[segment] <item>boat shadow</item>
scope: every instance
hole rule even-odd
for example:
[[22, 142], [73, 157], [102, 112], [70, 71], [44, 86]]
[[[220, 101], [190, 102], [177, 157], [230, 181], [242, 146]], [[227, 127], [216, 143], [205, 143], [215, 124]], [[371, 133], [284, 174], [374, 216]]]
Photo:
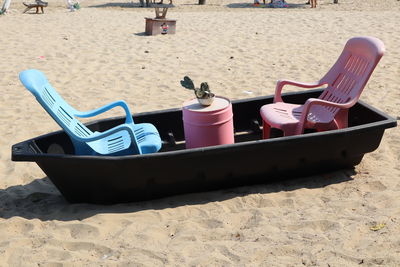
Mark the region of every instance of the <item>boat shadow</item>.
[[185, 194], [147, 201], [128, 203], [110, 205], [80, 204], [69, 204], [47, 177], [41, 179], [37, 179], [28, 184], [13, 186], [4, 189], [0, 189], [0, 218], [7, 219], [15, 216], [30, 219], [38, 219], [42, 221], [55, 220], [63, 221], [82, 220], [98, 214], [117, 213], [131, 213], [146, 210], [159, 210], [189, 205], [199, 205], [207, 203], [217, 202], [253, 194], [267, 194], [281, 192], [288, 192], [303, 188], [311, 189], [316, 188], [322, 188], [329, 185], [341, 183], [352, 180], [352, 176], [356, 174], [354, 168], [351, 168], [323, 174], [271, 183], [231, 188], [205, 192]]

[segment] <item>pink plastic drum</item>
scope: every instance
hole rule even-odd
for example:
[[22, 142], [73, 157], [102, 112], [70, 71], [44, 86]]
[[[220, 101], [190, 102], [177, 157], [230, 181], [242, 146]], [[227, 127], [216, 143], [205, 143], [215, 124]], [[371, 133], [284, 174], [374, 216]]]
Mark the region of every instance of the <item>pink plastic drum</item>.
[[231, 102], [227, 99], [222, 97], [215, 97], [214, 102], [209, 106], [203, 106], [199, 104], [197, 99], [186, 101], [183, 105], [183, 117], [186, 148], [194, 148], [227, 144], [233, 144], [234, 142], [233, 115]]

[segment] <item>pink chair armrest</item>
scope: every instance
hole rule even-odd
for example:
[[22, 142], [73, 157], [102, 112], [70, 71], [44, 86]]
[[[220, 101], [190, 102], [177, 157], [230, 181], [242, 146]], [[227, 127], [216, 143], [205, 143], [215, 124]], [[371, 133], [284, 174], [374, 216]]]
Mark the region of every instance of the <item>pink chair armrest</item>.
[[282, 90], [284, 85], [293, 85], [298, 87], [307, 88], [313, 88], [327, 84], [324, 82], [319, 81], [312, 83], [303, 83], [294, 81], [286, 80], [278, 80], [277, 83], [275, 91], [274, 102], [283, 102], [281, 95]]
[[357, 101], [357, 99], [354, 99], [346, 103], [337, 103], [324, 100], [316, 98], [310, 98], [305, 102], [303, 110], [308, 110], [308, 112], [312, 105], [318, 105], [335, 107], [340, 108], [349, 108], [353, 106]]

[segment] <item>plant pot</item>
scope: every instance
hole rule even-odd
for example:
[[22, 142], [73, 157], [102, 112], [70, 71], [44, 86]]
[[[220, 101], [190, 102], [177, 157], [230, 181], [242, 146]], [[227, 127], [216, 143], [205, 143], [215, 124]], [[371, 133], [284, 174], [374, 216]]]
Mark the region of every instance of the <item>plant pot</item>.
[[201, 105], [206, 106], [208, 106], [212, 104], [214, 100], [215, 96], [214, 94], [209, 98], [197, 98], [197, 99]]

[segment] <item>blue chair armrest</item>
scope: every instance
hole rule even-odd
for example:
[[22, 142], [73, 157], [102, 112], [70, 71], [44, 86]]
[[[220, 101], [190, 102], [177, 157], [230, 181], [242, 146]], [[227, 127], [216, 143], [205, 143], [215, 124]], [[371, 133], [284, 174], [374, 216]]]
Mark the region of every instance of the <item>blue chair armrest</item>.
[[126, 123], [133, 123], [132, 115], [128, 106], [126, 102], [122, 100], [118, 100], [118, 101], [113, 102], [106, 105], [97, 109], [92, 110], [87, 112], [75, 111], [75, 116], [83, 118], [86, 118], [95, 116], [105, 112], [115, 107], [119, 106], [123, 108], [126, 114]]

